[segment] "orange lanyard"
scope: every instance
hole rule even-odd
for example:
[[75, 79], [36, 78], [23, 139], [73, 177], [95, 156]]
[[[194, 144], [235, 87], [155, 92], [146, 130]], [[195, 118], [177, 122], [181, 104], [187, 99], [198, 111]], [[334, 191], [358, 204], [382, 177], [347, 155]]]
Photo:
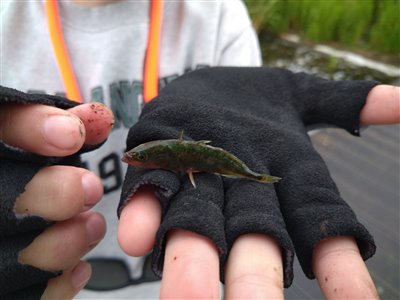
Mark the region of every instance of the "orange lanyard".
[[[58, 66], [64, 85], [66, 92], [67, 98], [82, 103], [83, 99], [79, 87], [71, 62], [62, 29], [58, 9], [57, 0], [45, 0], [45, 8], [48, 24], [50, 37]], [[143, 74], [143, 98], [145, 103], [148, 102], [158, 94], [158, 78], [159, 56], [163, 4], [163, 0], [151, 0], [150, 5], [150, 18], [148, 39], [144, 65]]]

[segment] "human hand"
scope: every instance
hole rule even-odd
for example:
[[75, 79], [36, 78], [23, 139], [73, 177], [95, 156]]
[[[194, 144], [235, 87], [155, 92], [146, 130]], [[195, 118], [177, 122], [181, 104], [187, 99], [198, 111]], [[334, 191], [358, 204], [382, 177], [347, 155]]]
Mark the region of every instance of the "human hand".
[[[3, 249], [10, 251], [24, 236], [33, 235], [23, 249], [18, 255], [18, 261], [23, 267], [17, 269], [11, 264], [5, 276], [17, 280], [13, 283], [7, 280], [0, 290], [11, 293], [17, 297], [32, 296], [36, 293], [38, 297], [44, 292], [42, 299], [52, 299], [71, 298], [83, 287], [90, 276], [90, 266], [79, 259], [97, 244], [105, 234], [105, 222], [102, 215], [87, 211], [101, 199], [103, 189], [101, 182], [97, 176], [89, 171], [79, 167], [62, 165], [40, 167], [38, 173], [32, 172], [32, 177], [15, 203], [15, 213], [23, 220], [28, 220], [27, 216], [37, 216], [45, 219], [44, 230], [25, 226], [20, 233], [17, 225], [14, 233], [2, 230], [0, 238]], [[85, 145], [91, 146], [99, 144], [105, 140], [111, 130], [113, 121], [112, 113], [101, 104], [82, 104], [65, 111], [55, 107], [37, 104], [3, 104], [0, 108], [0, 140], [6, 144], [45, 157], [61, 157], [73, 155]], [[30, 266], [56, 273], [62, 270], [62, 275], [49, 280], [47, 285], [46, 277], [32, 279], [26, 276], [34, 277], [40, 273], [30, 273], [25, 266]], [[3, 185], [4, 177], [9, 175], [2, 172], [2, 188], [13, 188]], [[13, 162], [7, 161], [7, 165], [13, 163], [17, 171], [19, 166], [17, 161]], [[2, 163], [3, 172], [6, 165], [5, 159]], [[27, 166], [35, 163], [22, 162]], [[16, 289], [7, 291], [7, 287]], [[22, 178], [27, 175], [20, 173]], [[8, 180], [8, 185], [14, 183]], [[6, 204], [2, 203], [3, 208]]]
[[[188, 298], [200, 297], [219, 298], [220, 248], [216, 241], [183, 229], [179, 223], [176, 230], [173, 226], [168, 227], [165, 239], [166, 245], [163, 270], [161, 297]], [[282, 259], [284, 250], [281, 241], [262, 234], [249, 232], [241, 235], [234, 240], [225, 267], [225, 297], [230, 298], [252, 297], [261, 298], [283, 298], [283, 280]], [[360, 254], [360, 250], [354, 238], [349, 236], [335, 236], [331, 232], [314, 245], [310, 267], [311, 271], [316, 277], [324, 294], [328, 297], [369, 298], [377, 298], [376, 290]], [[130, 255], [144, 255], [160, 242], [154, 239], [158, 230], [157, 238], [161, 237], [159, 228], [164, 226], [161, 222], [171, 221], [168, 214], [173, 215], [170, 210], [180, 210], [175, 204], [183, 199], [178, 195], [190, 188], [185, 179], [179, 184], [175, 195], [170, 195], [169, 204], [165, 203], [164, 188], [143, 185], [131, 196], [140, 180], [152, 184], [150, 176], [142, 175], [128, 188], [123, 196], [127, 197], [128, 201], [120, 216], [119, 241], [122, 248]], [[197, 81], [198, 85], [194, 89], [187, 88], [177, 94], [183, 98], [180, 108], [175, 105], [175, 115], [168, 114], [169, 120], [163, 119], [163, 106], [166, 102], [152, 104], [152, 108], [145, 112], [138, 125], [142, 131], [145, 127], [149, 136], [144, 137], [138, 129], [132, 131], [140, 136], [129, 147], [152, 139], [173, 138], [173, 131], [178, 132], [183, 129], [194, 139], [209, 139], [219, 141], [211, 129], [202, 134], [192, 128], [214, 122], [207, 118], [203, 121], [196, 116], [192, 121], [191, 106], [196, 107], [196, 102], [190, 100], [192, 90], [210, 87], [202, 81]], [[367, 124], [394, 123], [399, 122], [399, 89], [387, 86], [375, 86], [368, 95], [366, 103], [360, 114], [360, 123]], [[171, 179], [171, 175], [161, 174], [157, 171], [148, 173], [165, 179], [157, 183], [166, 183], [165, 178]], [[155, 130], [146, 120], [152, 120], [157, 126], [164, 127], [165, 132]], [[197, 217], [194, 211], [189, 217], [195, 217], [200, 226], [208, 226]], [[288, 180], [289, 174], [278, 174], [276, 167], [273, 174]], [[206, 175], [195, 175], [196, 183], [203, 180]], [[283, 192], [278, 186], [277, 192], [280, 199]], [[249, 206], [254, 201], [253, 197], [246, 200]], [[208, 94], [204, 92], [200, 101], [207, 98]], [[225, 112], [232, 108], [228, 102]], [[226, 121], [226, 115], [220, 114], [222, 120]], [[237, 129], [233, 126], [229, 129], [235, 133]], [[233, 87], [233, 94], [238, 92], [237, 87]], [[251, 100], [246, 99], [246, 105], [251, 105]], [[233, 81], [238, 87], [243, 88], [237, 81]], [[210, 102], [219, 100], [211, 96]], [[184, 106], [185, 97], [190, 102]], [[194, 191], [207, 198], [201, 191]], [[174, 102], [174, 98], [169, 97], [168, 101]], [[182, 203], [196, 206], [196, 203]], [[290, 218], [288, 223], [294, 223]], [[348, 130], [354, 129], [349, 125]], [[248, 208], [242, 205], [243, 210]], [[218, 92], [216, 97], [221, 96]]]
[[[179, 223], [176, 229], [172, 226], [161, 243], [166, 243], [161, 291], [161, 298], [193, 298], [198, 297], [219, 298], [220, 254], [216, 241], [185, 229]], [[284, 270], [282, 270], [282, 241], [263, 234], [249, 232], [238, 236], [234, 241], [225, 265], [225, 297], [230, 298], [254, 297], [259, 298], [283, 298], [283, 286]], [[365, 265], [355, 238], [348, 236], [338, 236], [341, 230], [340, 225], [336, 234], [327, 235], [315, 244], [310, 255], [310, 270], [317, 279], [325, 297], [372, 298], [378, 297], [373, 283]], [[125, 206], [121, 212], [118, 236], [120, 246], [129, 254], [135, 256], [144, 255], [160, 242], [155, 240], [160, 234], [163, 223], [172, 221], [168, 216], [169, 210], [176, 209], [177, 196], [170, 195], [169, 206], [166, 213], [165, 193], [168, 191], [163, 187], [143, 185], [143, 178], [151, 183], [151, 175], [157, 175], [159, 171], [151, 172], [147, 178], [142, 177], [149, 171], [139, 171], [139, 179], [129, 177], [135, 182], [126, 188], [121, 200]], [[204, 80], [192, 82], [191, 88], [185, 88], [175, 92], [182, 100], [173, 112], [169, 112], [167, 120], [163, 118], [163, 108], [157, 109], [160, 103], [151, 103], [151, 109], [145, 110], [143, 118], [139, 121], [138, 126], [143, 125], [151, 136], [147, 140], [162, 138], [173, 138], [173, 135], [165, 136], [153, 128], [147, 121], [156, 122], [159, 127], [167, 126], [167, 133], [184, 129], [190, 133], [193, 128], [213, 120], [193, 118], [190, 106], [196, 107], [196, 102], [190, 101], [186, 106], [184, 101], [189, 101], [193, 89], [202, 96], [200, 103], [209, 95], [203, 89], [213, 87], [213, 83], [204, 84]], [[399, 87], [379, 85], [371, 89], [366, 99], [338, 99], [360, 102], [358, 109], [359, 116], [353, 114], [354, 123], [360, 121], [362, 125], [400, 123], [399, 94]], [[226, 89], [232, 89], [234, 97], [238, 87], [246, 92], [246, 85], [257, 80], [253, 78], [249, 81], [231, 80], [233, 86], [221, 80]], [[199, 222], [201, 226], [213, 226], [199, 219], [199, 212], [194, 212], [188, 217], [195, 217], [195, 222]], [[209, 139], [213, 135], [212, 129], [195, 139]], [[246, 93], [238, 96], [248, 105], [253, 104]], [[357, 129], [357, 124], [340, 124], [350, 131]], [[128, 149], [143, 141], [137, 140], [130, 144], [128, 138]], [[268, 80], [258, 80], [259, 85], [268, 84]], [[217, 92], [216, 98], [212, 97], [210, 101], [217, 101], [221, 94]], [[227, 103], [225, 107], [228, 111], [235, 104]], [[133, 130], [139, 137], [143, 139], [142, 132]], [[337, 102], [336, 105], [346, 107], [347, 104]], [[327, 86], [321, 86], [322, 92], [329, 86], [329, 82]], [[290, 174], [281, 174], [284, 180]], [[215, 77], [210, 76], [210, 81], [216, 81]], [[169, 97], [168, 101], [175, 102], [174, 98]], [[197, 183], [200, 175], [194, 175]], [[179, 90], [180, 84], [176, 83], [175, 87]], [[221, 113], [221, 119], [225, 121], [225, 116]], [[313, 90], [312, 86], [303, 92]], [[182, 189], [192, 187], [186, 184]], [[327, 89], [328, 97], [332, 89]], [[151, 116], [154, 111], [158, 117]], [[248, 199], [249, 204], [255, 199]], [[235, 131], [234, 126], [228, 130]], [[338, 100], [333, 97], [330, 101]], [[135, 139], [133, 134], [130, 139]], [[162, 90], [161, 95], [165, 97]], [[338, 111], [327, 111], [331, 113]]]

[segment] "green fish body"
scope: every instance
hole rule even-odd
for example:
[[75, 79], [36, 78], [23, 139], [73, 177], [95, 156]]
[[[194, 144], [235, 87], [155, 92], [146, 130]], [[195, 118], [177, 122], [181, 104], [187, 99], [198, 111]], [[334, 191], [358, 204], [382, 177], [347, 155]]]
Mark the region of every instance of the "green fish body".
[[188, 174], [192, 184], [195, 185], [192, 173], [201, 172], [213, 173], [228, 177], [249, 179], [264, 183], [273, 183], [279, 181], [279, 177], [256, 173], [249, 169], [244, 162], [224, 149], [208, 145], [209, 141], [184, 141], [181, 134], [179, 139], [158, 140], [144, 143], [123, 154], [122, 161], [140, 168], [151, 169], [162, 169], [183, 172]]

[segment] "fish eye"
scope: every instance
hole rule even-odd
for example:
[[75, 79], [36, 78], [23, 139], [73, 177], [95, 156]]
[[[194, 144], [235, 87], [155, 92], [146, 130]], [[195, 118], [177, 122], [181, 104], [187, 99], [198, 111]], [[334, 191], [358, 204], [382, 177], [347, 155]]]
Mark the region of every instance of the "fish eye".
[[136, 158], [141, 161], [145, 161], [147, 159], [147, 155], [146, 154], [142, 152], [138, 152], [136, 155]]

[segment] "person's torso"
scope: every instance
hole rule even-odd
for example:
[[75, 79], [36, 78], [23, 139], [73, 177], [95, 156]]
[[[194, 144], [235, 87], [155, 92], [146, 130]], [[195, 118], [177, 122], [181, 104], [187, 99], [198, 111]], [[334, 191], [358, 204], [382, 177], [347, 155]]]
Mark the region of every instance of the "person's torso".
[[[84, 8], [68, 2], [60, 2], [60, 13], [62, 28], [75, 74], [83, 97], [87, 101], [101, 101], [113, 110], [115, 117], [115, 125], [113, 131], [107, 141], [101, 148], [86, 154], [82, 158], [89, 168], [103, 179], [105, 198], [94, 208], [105, 215], [107, 222], [107, 233], [105, 239], [87, 256], [116, 257], [125, 257], [117, 242], [116, 210], [126, 166], [119, 159], [125, 150], [125, 141], [128, 130], [137, 120], [142, 106], [143, 67], [149, 30], [149, 1], [121, 1], [114, 4], [92, 8]], [[219, 65], [260, 65], [261, 61], [257, 40], [246, 13], [241, 2], [166, 1], [164, 7], [160, 45], [159, 70], [159, 89], [178, 76], [197, 68]], [[1, 85], [18, 89], [27, 92], [36, 92], [52, 94], [65, 94], [64, 87], [57, 65], [48, 31], [43, 1], [10, 3], [3, 5], [1, 13], [2, 25]], [[77, 298], [105, 298], [132, 297], [132, 294], [121, 291], [94, 293], [85, 290], [79, 294]], [[154, 284], [135, 288], [135, 297], [158, 297], [158, 289], [154, 289]], [[127, 260], [132, 268], [132, 276], [139, 276], [141, 260], [129, 258]]]

